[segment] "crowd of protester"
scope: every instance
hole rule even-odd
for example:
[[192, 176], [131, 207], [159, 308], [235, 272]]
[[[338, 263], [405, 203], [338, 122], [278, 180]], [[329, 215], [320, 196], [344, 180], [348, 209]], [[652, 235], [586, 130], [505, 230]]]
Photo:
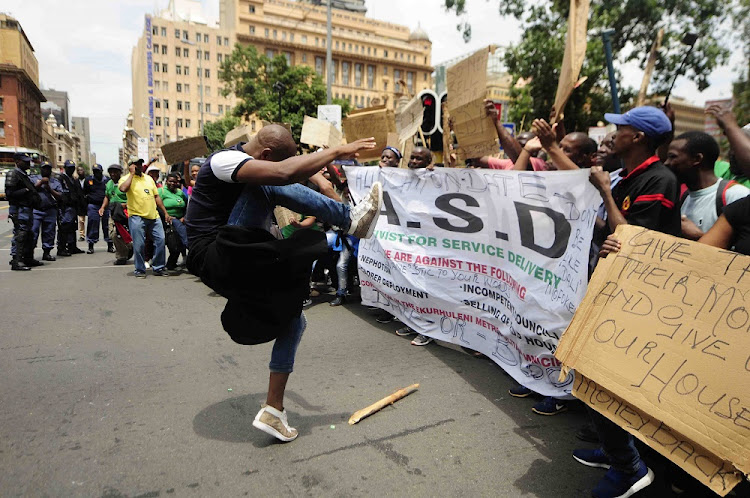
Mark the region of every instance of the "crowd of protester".
[[[593, 271], [599, 258], [621, 249], [613, 233], [619, 224], [632, 224], [750, 255], [750, 135], [739, 125], [730, 109], [712, 105], [705, 111], [716, 120], [728, 142], [727, 160], [721, 160], [718, 142], [705, 132], [693, 131], [674, 136], [674, 114], [670, 107], [637, 107], [623, 114], [605, 114], [604, 119], [617, 127], [598, 144], [582, 132], [566, 133], [561, 122], [551, 126], [545, 119], [534, 119], [531, 130], [514, 137], [497, 119], [497, 109], [488, 100], [485, 111], [496, 121], [497, 135], [507, 158], [473, 158], [471, 167], [513, 170], [551, 171], [590, 168], [590, 180], [603, 199], [593, 236], [589, 271]], [[11, 252], [11, 269], [22, 271], [44, 264], [34, 258], [34, 249], [41, 233], [42, 261], [53, 262], [56, 230], [58, 258], [85, 252], [76, 246], [76, 227], [90, 254], [94, 253], [101, 228], [108, 252], [116, 254], [114, 264], [125, 266], [132, 257], [135, 277], [145, 278], [148, 267], [154, 276], [165, 276], [177, 269], [180, 255], [184, 266], [189, 245], [185, 217], [201, 166], [188, 162], [174, 167], [161, 184], [161, 169], [132, 155], [125, 173], [119, 164], [109, 165], [106, 176], [101, 165], [95, 165], [88, 176], [71, 161], [65, 161], [62, 174], [54, 175], [48, 162], [41, 165], [39, 175], [26, 175], [33, 160], [24, 154], [15, 154], [16, 168], [6, 179], [6, 193], [16, 233]], [[641, 458], [630, 434], [591, 410], [591, 424], [578, 432], [579, 439], [599, 443], [599, 448], [575, 450], [572, 456], [584, 465], [609, 469], [594, 491], [594, 496], [629, 496], [652, 483], [654, 475]], [[330, 253], [310, 267], [310, 294], [302, 305], [311, 306], [314, 298], [336, 291], [329, 306], [348, 305], [356, 292], [358, 239], [306, 213], [292, 213], [289, 223], [280, 228], [280, 237], [288, 238], [301, 229], [325, 231]], [[333, 161], [303, 184], [336, 201], [353, 205], [341, 161]], [[435, 169], [430, 149], [417, 146], [406, 159], [396, 147], [385, 147], [379, 162], [380, 168], [397, 167], [404, 162], [411, 169]], [[531, 408], [539, 415], [556, 415], [567, 410], [572, 401], [546, 397]], [[416, 336], [410, 344], [423, 347], [434, 340], [404, 325], [394, 331], [399, 336]], [[521, 399], [535, 394], [519, 384], [508, 393]], [[399, 320], [382, 309], [375, 319], [382, 324]], [[83, 234], [83, 218], [88, 220]]]

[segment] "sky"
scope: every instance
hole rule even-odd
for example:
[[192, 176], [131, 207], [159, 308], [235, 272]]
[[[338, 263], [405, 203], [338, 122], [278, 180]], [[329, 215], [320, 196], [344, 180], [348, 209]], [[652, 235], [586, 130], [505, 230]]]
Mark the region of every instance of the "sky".
[[[117, 162], [123, 127], [132, 102], [130, 64], [131, 51], [142, 31], [145, 14], [153, 14], [166, 7], [167, 0], [3, 0], [0, 10], [17, 18], [32, 43], [39, 63], [41, 87], [69, 91], [71, 116], [90, 117], [92, 151], [96, 153], [98, 162], [105, 165]], [[490, 44], [507, 45], [518, 41], [522, 34], [515, 20], [501, 18], [497, 11], [498, 0], [467, 0], [468, 13], [465, 17], [472, 25], [472, 41], [466, 44], [456, 28], [459, 19], [452, 13], [446, 13], [443, 0], [367, 0], [368, 17], [406, 25], [415, 30], [419, 22], [433, 42], [432, 63], [437, 64]], [[734, 69], [740, 62], [736, 56], [727, 67], [717, 69], [710, 77], [711, 87], [700, 93], [694, 84], [684, 78], [679, 78], [673, 93], [700, 105], [706, 100], [731, 97], [731, 81], [737, 77]], [[622, 68], [625, 85], [639, 88], [643, 72], [635, 63]], [[219, 0], [200, 0], [209, 19], [218, 19]]]

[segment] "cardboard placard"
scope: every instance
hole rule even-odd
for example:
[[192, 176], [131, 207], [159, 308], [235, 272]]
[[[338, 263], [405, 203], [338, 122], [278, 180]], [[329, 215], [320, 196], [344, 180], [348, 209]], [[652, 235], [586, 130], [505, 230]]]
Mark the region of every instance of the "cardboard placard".
[[366, 161], [379, 158], [382, 151], [388, 143], [388, 134], [396, 132], [394, 113], [383, 106], [378, 106], [351, 112], [343, 121], [343, 127], [346, 140], [350, 143], [361, 138], [375, 137], [376, 147], [370, 150], [364, 150], [359, 152], [359, 161]]
[[251, 130], [250, 126], [246, 125], [242, 125], [227, 133], [224, 143], [224, 147], [228, 148], [241, 142], [249, 142], [251, 138], [254, 134]]
[[167, 164], [173, 164], [198, 157], [206, 157], [209, 151], [206, 140], [204, 136], [197, 136], [166, 144], [161, 146], [161, 150]]
[[338, 131], [341, 131], [342, 115], [342, 110], [340, 105], [333, 104], [335, 105], [318, 105], [317, 112], [317, 119], [319, 119], [331, 123], [335, 126]]
[[574, 89], [583, 82], [578, 79], [585, 56], [587, 45], [587, 27], [589, 12], [590, 0], [570, 0], [570, 7], [565, 50], [554, 104], [555, 110], [555, 116], [552, 122], [557, 122], [563, 113], [564, 108]]
[[559, 343], [556, 356], [564, 364], [563, 375], [572, 367], [577, 372], [573, 394], [675, 463], [721, 496], [726, 495], [750, 470], [750, 316], [747, 310], [750, 297], [750, 257], [630, 225], [622, 225], [615, 231], [623, 249], [600, 261], [589, 284], [588, 291]]
[[484, 101], [486, 97], [487, 73], [487, 64], [489, 53], [494, 52], [495, 47], [491, 46], [480, 50], [469, 57], [450, 67], [447, 71], [447, 84], [448, 94], [447, 105], [448, 111], [453, 120], [453, 129], [458, 142], [458, 157], [463, 160], [484, 155], [497, 153], [497, 135], [492, 118], [486, 115], [484, 108]]
[[342, 139], [342, 134], [332, 123], [305, 115], [301, 132], [300, 142], [308, 145], [320, 147], [331, 147], [341, 145]]
[[424, 108], [422, 104], [421, 98], [414, 97], [401, 109], [397, 112], [395, 118], [396, 130], [399, 136], [399, 142], [407, 140], [416, 134], [422, 124], [424, 112]]

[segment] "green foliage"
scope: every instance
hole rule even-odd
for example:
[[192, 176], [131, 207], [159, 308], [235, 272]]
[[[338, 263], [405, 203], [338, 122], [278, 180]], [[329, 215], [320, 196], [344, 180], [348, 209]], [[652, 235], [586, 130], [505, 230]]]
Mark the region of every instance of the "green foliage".
[[[640, 61], [643, 66], [659, 28], [665, 28], [665, 34], [650, 89], [654, 93], [665, 92], [687, 49], [681, 42], [684, 33], [691, 32], [700, 36], [686, 64], [683, 77], [693, 80], [701, 91], [709, 85], [708, 78], [711, 71], [727, 62], [729, 53], [718, 35], [729, 13], [725, 3], [712, 0], [592, 0], [588, 29], [614, 28], [615, 32], [612, 42], [617, 65], [632, 61]], [[534, 3], [523, 0], [504, 0], [499, 3], [499, 15], [513, 17], [520, 20], [524, 35], [521, 42], [507, 51], [505, 63], [515, 82], [518, 78], [531, 79], [528, 89], [512, 89], [511, 98], [525, 97], [512, 105], [511, 115], [517, 124], [524, 115], [527, 123], [533, 117], [547, 117], [554, 100], [564, 48], [569, 2], [565, 0], [543, 0]], [[612, 110], [603, 45], [600, 36], [589, 35], [586, 57], [580, 76], [587, 76], [588, 80], [575, 90], [565, 110], [565, 123], [568, 130], [584, 129], [602, 119], [603, 113]], [[459, 15], [465, 11], [465, 2], [461, 0], [445, 0], [445, 8]], [[626, 109], [634, 93], [619, 83], [621, 105]], [[750, 0], [731, 0], [731, 2], [746, 2]], [[618, 71], [617, 80], [621, 82]]]
[[205, 123], [203, 132], [208, 141], [209, 154], [224, 148], [224, 141], [227, 134], [229, 132], [240, 125], [241, 121], [239, 117], [232, 115], [226, 115], [216, 121]]
[[[283, 122], [290, 123], [295, 140], [299, 142], [302, 124], [305, 115], [317, 117], [317, 105], [326, 103], [326, 89], [322, 79], [310, 66], [290, 66], [284, 56], [278, 56], [271, 59], [259, 53], [254, 46], [244, 46], [237, 44], [229, 57], [225, 59], [219, 72], [219, 78], [225, 83], [221, 93], [225, 96], [232, 93], [238, 97], [238, 103], [233, 110], [233, 114], [238, 117], [249, 118], [252, 114], [263, 120], [277, 122], [279, 109], [278, 93], [273, 87], [276, 82], [282, 82], [286, 88], [282, 95], [281, 109]], [[334, 99], [332, 103], [341, 105], [343, 117], [350, 111], [349, 101]]]
[[82, 161], [77, 163], [76, 162], [76, 166], [80, 166], [83, 167], [84, 170], [86, 175], [88, 176], [92, 174], [92, 170], [90, 166], [85, 161]]

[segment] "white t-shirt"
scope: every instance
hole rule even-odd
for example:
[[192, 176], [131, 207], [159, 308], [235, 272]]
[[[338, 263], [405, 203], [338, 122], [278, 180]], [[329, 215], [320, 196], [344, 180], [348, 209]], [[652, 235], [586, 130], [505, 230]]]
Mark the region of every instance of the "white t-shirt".
[[[717, 192], [721, 178], [714, 185], [697, 191], [689, 191], [687, 196], [681, 206], [681, 214], [686, 216], [698, 226], [704, 233], [708, 231], [718, 219], [716, 211], [716, 200]], [[726, 194], [726, 205], [750, 195], [750, 189], [739, 184], [735, 184], [727, 189]]]

